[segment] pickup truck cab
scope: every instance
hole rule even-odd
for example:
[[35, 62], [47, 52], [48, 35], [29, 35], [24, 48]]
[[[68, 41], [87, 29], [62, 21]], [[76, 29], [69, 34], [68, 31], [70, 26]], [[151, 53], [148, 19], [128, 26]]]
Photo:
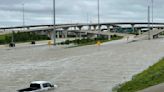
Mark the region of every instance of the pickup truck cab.
[[58, 85], [52, 85], [50, 82], [46, 81], [33, 81], [35, 82], [31, 82], [30, 87], [28, 88], [18, 90], [18, 92], [40, 92], [45, 91], [52, 90], [58, 87], [56, 86]]

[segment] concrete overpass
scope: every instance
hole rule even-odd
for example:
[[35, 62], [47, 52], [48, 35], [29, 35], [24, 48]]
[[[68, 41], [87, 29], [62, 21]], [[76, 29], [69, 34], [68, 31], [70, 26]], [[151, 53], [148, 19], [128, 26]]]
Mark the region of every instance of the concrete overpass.
[[[137, 25], [148, 25], [148, 23], [146, 22], [111, 22], [107, 23], [99, 23], [101, 24], [95, 23], [89, 23], [91, 24], [86, 23], [82, 23], [68, 24], [57, 24], [56, 27], [57, 28], [72, 27], [79, 27], [90, 26], [94, 26], [92, 27], [96, 26], [97, 28], [98, 25], [103, 26], [107, 26], [120, 27], [122, 25], [131, 25], [133, 27], [134, 26], [135, 27]], [[31, 29], [41, 27], [53, 27], [53, 25], [31, 25], [27, 26], [22, 26], [8, 27], [1, 27], [0, 30], [5, 30], [10, 29], [14, 30], [12, 29], [20, 29], [24, 28], [27, 29]], [[150, 25], [161, 25], [159, 26], [163, 25], [164, 27], [164, 23], [150, 23]]]
[[[57, 24], [56, 26], [56, 30], [59, 30], [56, 32], [63, 32], [66, 36], [67, 34], [67, 32], [71, 32], [88, 33], [97, 34], [106, 35], [110, 35], [108, 36], [115, 34], [123, 36], [125, 36], [125, 34], [121, 33], [112, 33], [111, 30], [115, 30], [117, 28], [131, 28], [134, 32], [135, 30], [135, 29], [139, 30], [143, 28], [147, 28], [148, 23], [146, 22], [112, 22], [110, 23], [99, 23], [101, 24], [95, 23], [89, 23], [91, 24], [84, 23], [68, 24]], [[16, 31], [25, 32], [48, 32], [51, 36], [52, 38], [53, 33], [53, 31], [52, 33], [54, 27], [52, 26], [54, 25], [31, 25], [29, 26], [24, 26], [10, 27], [6, 27], [0, 28], [0, 30], [2, 30], [0, 34], [5, 34], [9, 33], [13, 31], [18, 32]], [[162, 29], [164, 28], [164, 23], [151, 23], [149, 24], [154, 25], [153, 28], [157, 28]], [[101, 29], [100, 30], [104, 28], [105, 28], [109, 31], [107, 32], [101, 32], [97, 30]], [[124, 25], [129, 26], [131, 27], [124, 27]], [[85, 27], [87, 29], [82, 29]], [[70, 31], [70, 28], [73, 28], [73, 30], [71, 29]]]

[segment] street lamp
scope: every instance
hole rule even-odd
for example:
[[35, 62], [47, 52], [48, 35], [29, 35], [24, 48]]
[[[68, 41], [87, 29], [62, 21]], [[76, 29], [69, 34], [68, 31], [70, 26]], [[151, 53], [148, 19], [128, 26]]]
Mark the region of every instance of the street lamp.
[[152, 28], [153, 28], [154, 16], [154, 0], [151, 0], [152, 6]]
[[55, 4], [56, 4], [55, 0], [53, 0], [53, 24], [54, 22], [53, 27], [53, 37], [54, 45], [56, 45], [56, 10], [55, 6], [56, 8]]
[[151, 39], [150, 36], [150, 6], [148, 4], [148, 39], [150, 40]]
[[[97, 16], [98, 18], [98, 32], [100, 32], [100, 0], [98, 0], [97, 3], [98, 5], [97, 6], [98, 10], [97, 8], [98, 12], [97, 10], [98, 14]], [[100, 35], [101, 34], [97, 35], [100, 36]]]
[[23, 12], [22, 16], [23, 20], [22, 22], [24, 28], [25, 25], [25, 16], [24, 11], [25, 13], [24, 2], [22, 5], [22, 14]]

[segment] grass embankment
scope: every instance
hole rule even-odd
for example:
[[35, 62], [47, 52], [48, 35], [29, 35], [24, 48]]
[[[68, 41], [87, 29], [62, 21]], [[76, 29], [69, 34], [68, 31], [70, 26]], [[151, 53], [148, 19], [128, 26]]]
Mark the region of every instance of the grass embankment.
[[114, 35], [110, 37], [112, 38], [110, 40], [107, 38], [102, 36], [102, 37], [92, 39], [86, 38], [88, 39], [79, 39], [73, 40], [69, 41], [71, 40], [67, 40], [64, 42], [58, 44], [64, 45], [62, 44], [68, 44], [66, 45], [71, 44], [75, 44], [77, 46], [83, 46], [88, 45], [92, 45], [97, 43], [97, 41], [100, 41], [101, 43], [110, 41], [114, 40], [118, 40], [124, 38], [121, 36]]
[[6, 43], [5, 39], [6, 41], [6, 36], [4, 35], [0, 35], [0, 44], [5, 44]]
[[138, 74], [132, 78], [132, 80], [121, 85], [120, 88], [117, 89], [117, 92], [135, 92], [149, 87], [152, 86], [159, 84], [164, 82], [164, 58], [162, 59], [157, 63], [154, 65], [150, 67], [146, 70], [139, 74]]

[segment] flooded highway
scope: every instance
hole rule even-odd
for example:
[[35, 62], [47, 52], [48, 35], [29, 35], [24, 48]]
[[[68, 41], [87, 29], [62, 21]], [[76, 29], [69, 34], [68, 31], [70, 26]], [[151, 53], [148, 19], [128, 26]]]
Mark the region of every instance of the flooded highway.
[[147, 40], [143, 41], [128, 43], [125, 40], [105, 43], [105, 44], [99, 47], [95, 45], [86, 46], [73, 48], [66, 48], [58, 46], [56, 47], [49, 47], [45, 45], [43, 46], [38, 46], [15, 48], [6, 48], [0, 49], [0, 92], [16, 92], [16, 90], [24, 88], [29, 87], [30, 82], [35, 81], [41, 80], [50, 81], [57, 84], [59, 86], [56, 90], [48, 92], [111, 92], [112, 87], [122, 82], [130, 80], [133, 75], [142, 71], [159, 60], [159, 59], [163, 57], [164, 53], [164, 39], [158, 39], [156, 40], [147, 41]]

